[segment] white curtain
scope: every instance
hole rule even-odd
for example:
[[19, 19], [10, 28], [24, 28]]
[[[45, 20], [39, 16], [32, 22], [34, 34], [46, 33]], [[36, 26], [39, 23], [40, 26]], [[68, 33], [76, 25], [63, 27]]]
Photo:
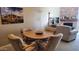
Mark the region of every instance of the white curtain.
[[78, 9], [78, 13], [77, 17], [78, 21], [77, 22], [77, 28], [79, 32], [79, 7]]

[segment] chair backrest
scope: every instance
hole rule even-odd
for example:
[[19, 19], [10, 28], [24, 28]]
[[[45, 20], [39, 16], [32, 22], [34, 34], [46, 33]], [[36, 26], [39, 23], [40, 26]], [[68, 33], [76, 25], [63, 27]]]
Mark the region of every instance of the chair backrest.
[[10, 41], [15, 50], [20, 51], [24, 49], [21, 48], [21, 44], [22, 46], [26, 44], [25, 43], [22, 39], [22, 38], [17, 36], [13, 34], [9, 34], [11, 35], [8, 35], [8, 38]]
[[30, 28], [23, 28], [22, 30], [21, 28], [21, 32], [20, 30], [22, 38], [25, 39], [26, 39], [26, 38], [23, 33], [29, 31], [33, 30]]
[[29, 28], [23, 28], [22, 30], [21, 28], [21, 33], [28, 31], [31, 31], [33, 29]]
[[49, 38], [48, 49], [49, 51], [54, 50], [56, 49], [60, 42], [63, 36], [63, 34], [61, 33], [57, 33], [59, 34], [54, 35]]

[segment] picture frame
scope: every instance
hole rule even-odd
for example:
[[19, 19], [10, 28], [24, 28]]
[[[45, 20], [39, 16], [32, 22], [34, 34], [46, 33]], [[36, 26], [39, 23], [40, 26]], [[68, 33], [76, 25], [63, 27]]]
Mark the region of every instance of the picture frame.
[[19, 23], [23, 23], [24, 22], [23, 17], [23, 8], [19, 7], [1, 7], [0, 9], [1, 21], [2, 24], [10, 24]]

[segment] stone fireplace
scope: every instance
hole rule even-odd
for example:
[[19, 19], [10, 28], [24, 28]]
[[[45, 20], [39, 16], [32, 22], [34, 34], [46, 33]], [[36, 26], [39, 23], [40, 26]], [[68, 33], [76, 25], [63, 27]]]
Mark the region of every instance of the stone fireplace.
[[68, 20], [64, 21], [60, 21], [60, 25], [65, 25], [70, 26], [74, 28], [78, 27], [77, 26], [77, 21], [71, 21]]

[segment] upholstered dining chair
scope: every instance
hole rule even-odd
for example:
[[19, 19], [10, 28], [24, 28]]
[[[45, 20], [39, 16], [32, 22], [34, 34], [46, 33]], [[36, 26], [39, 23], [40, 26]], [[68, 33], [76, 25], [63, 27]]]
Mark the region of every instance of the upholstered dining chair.
[[28, 43], [24, 42], [22, 38], [13, 34], [9, 34], [11, 35], [8, 35], [8, 38], [12, 44], [15, 50], [20, 51], [24, 51], [22, 50], [29, 51], [35, 51], [37, 46], [36, 42], [32, 42], [31, 44], [26, 44]]
[[49, 38], [48, 47], [47, 46], [48, 50], [49, 51], [54, 51], [58, 46], [63, 36], [63, 34], [62, 33], [58, 33], [58, 34], [53, 35]]
[[23, 28], [22, 30], [21, 28], [21, 33], [28, 31], [31, 31], [33, 29], [29, 28]]
[[[27, 42], [28, 39], [29, 38], [25, 37], [23, 33], [28, 31], [32, 31], [32, 29], [30, 28], [23, 28], [22, 30], [21, 28], [21, 32], [20, 30], [22, 38], [25, 39]], [[26, 39], [27, 39], [27, 40], [26, 40]]]

